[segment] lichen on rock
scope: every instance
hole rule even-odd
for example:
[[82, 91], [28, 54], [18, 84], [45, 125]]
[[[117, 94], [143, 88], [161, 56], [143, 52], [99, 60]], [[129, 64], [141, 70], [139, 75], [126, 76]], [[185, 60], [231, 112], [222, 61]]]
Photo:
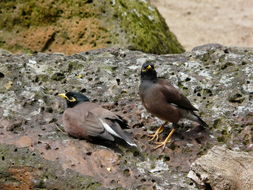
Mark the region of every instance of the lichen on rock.
[[[100, 182], [102, 187], [134, 189], [150, 187], [160, 189], [196, 189], [193, 183], [186, 177], [192, 162], [204, 154], [214, 145], [222, 145], [234, 150], [252, 151], [253, 103], [252, 99], [253, 69], [253, 50], [249, 48], [231, 48], [215, 44], [195, 48], [192, 52], [175, 55], [157, 55], [117, 48], [95, 50], [72, 55], [39, 53], [31, 55], [27, 54], [16, 55], [5, 51], [0, 51], [0, 71], [3, 75], [0, 79], [0, 144], [14, 144], [18, 151], [23, 147], [30, 151], [36, 151], [43, 159], [57, 162], [63, 170], [76, 172], [83, 176], [89, 176]], [[152, 150], [154, 144], [148, 141], [147, 135], [151, 133], [159, 126], [161, 122], [148, 114], [141, 104], [138, 94], [138, 89], [140, 78], [140, 68], [145, 61], [153, 61], [159, 76], [166, 78], [188, 97], [193, 104], [200, 110], [199, 114], [209, 125], [209, 129], [201, 130], [192, 122], [180, 122], [181, 127], [177, 131], [163, 153], [159, 150]], [[65, 103], [55, 95], [67, 91], [77, 91], [85, 93], [92, 101], [96, 102], [113, 111], [120, 113], [129, 123], [129, 130], [139, 147], [140, 151], [131, 150], [120, 144], [112, 149], [82, 140], [75, 139], [68, 136], [62, 131], [62, 122], [61, 117], [65, 107]], [[169, 124], [164, 133], [160, 137], [160, 141], [167, 135], [170, 129]], [[22, 156], [17, 158], [19, 163], [24, 164]], [[6, 162], [6, 159], [1, 161], [0, 156], [0, 163]], [[37, 159], [37, 154], [33, 157]]]

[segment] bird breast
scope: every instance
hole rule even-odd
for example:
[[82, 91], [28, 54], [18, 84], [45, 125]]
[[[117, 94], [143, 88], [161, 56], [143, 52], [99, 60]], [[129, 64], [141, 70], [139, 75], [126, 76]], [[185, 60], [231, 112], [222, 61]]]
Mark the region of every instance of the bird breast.
[[143, 97], [143, 104], [144, 106], [147, 110], [149, 112], [155, 116], [163, 120], [172, 122], [176, 123], [180, 120], [182, 116], [181, 109], [172, 104], [171, 104], [168, 102], [167, 101], [163, 94], [158, 91], [153, 90], [155, 89], [150, 88], [149, 91], [147, 91]]

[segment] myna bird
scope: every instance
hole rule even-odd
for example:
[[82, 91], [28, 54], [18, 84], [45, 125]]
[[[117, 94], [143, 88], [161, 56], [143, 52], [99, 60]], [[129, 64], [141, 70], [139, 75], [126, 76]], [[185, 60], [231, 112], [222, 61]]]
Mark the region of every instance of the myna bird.
[[122, 139], [131, 146], [136, 146], [136, 144], [132, 141], [128, 135], [122, 128], [126, 128], [127, 126], [126, 122], [118, 115], [108, 110], [103, 108], [97, 104], [90, 102], [88, 98], [84, 95], [80, 93], [74, 92], [68, 92], [65, 94], [59, 94], [57, 95], [65, 99], [67, 103], [67, 108], [63, 114], [63, 123], [65, 131], [71, 136], [81, 139], [90, 139], [93, 137], [97, 137], [109, 140], [110, 141], [114, 141], [116, 137]]
[[165, 123], [156, 130], [155, 134], [151, 135], [152, 139], [150, 140], [158, 139], [159, 134], [163, 132], [165, 125], [169, 122], [173, 122], [173, 128], [167, 137], [163, 142], [158, 142], [155, 148], [156, 149], [163, 146], [163, 150], [169, 141], [172, 135], [175, 131], [178, 126], [177, 124], [181, 119], [185, 118], [196, 122], [200, 124], [201, 126], [205, 127], [209, 126], [194, 112], [199, 110], [193, 106], [188, 99], [175, 88], [170, 82], [165, 79], [159, 78], [157, 77], [157, 73], [154, 67], [154, 64], [150, 63], [144, 63], [141, 69], [141, 81], [139, 89], [139, 94], [141, 98], [142, 102], [144, 106], [147, 110], [149, 112], [155, 116], [165, 121]]

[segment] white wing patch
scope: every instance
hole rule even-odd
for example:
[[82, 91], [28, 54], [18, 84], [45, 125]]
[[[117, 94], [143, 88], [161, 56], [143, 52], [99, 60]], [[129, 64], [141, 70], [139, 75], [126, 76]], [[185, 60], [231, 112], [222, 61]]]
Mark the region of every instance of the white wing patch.
[[173, 103], [169, 103], [173, 106], [176, 107], [177, 107], [179, 106]]
[[99, 118], [100, 121], [104, 127], [106, 131], [110, 132], [109, 133], [122, 139], [126, 141], [124, 142], [126, 142], [131, 146], [135, 146], [136, 147], [138, 146], [134, 143], [129, 142], [128, 140], [122, 137], [118, 134], [105, 122], [101, 119]]
[[120, 138], [123, 138], [115, 132], [108, 124], [101, 119], [99, 117], [99, 119], [106, 130], [107, 131], [111, 134], [112, 134]]

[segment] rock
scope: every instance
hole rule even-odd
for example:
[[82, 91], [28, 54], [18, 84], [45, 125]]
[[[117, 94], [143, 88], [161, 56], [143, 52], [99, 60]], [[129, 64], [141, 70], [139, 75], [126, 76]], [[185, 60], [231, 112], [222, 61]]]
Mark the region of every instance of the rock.
[[100, 183], [92, 179], [88, 176], [82, 176], [79, 174], [70, 170], [63, 170], [60, 165], [54, 162], [43, 159], [38, 152], [34, 152], [30, 151], [26, 148], [17, 148], [11, 145], [0, 144], [0, 189], [4, 190], [7, 189], [15, 189], [19, 190], [30, 189], [65, 189], [82, 190], [89, 189], [93, 190], [102, 189]]
[[23, 120], [21, 119], [16, 118], [14, 119], [10, 119], [8, 120], [3, 118], [1, 119], [0, 120], [0, 127], [4, 128], [6, 131], [12, 131], [16, 128], [20, 128], [18, 127], [22, 126]]
[[191, 170], [187, 176], [199, 185], [199, 189], [226, 190], [249, 190], [253, 189], [253, 154], [245, 152], [239, 151], [232, 151], [224, 147], [216, 146], [207, 152], [207, 154], [197, 159], [191, 166]]
[[28, 147], [33, 145], [32, 139], [28, 136], [24, 136], [20, 137], [18, 140], [17, 138], [16, 145], [19, 147]]
[[[33, 54], [14, 54], [6, 53], [0, 54], [0, 72], [5, 76], [0, 78], [0, 122], [0, 145], [6, 144], [13, 145], [18, 151], [26, 146], [25, 151], [38, 153], [34, 155], [34, 159], [50, 161], [58, 164], [62, 171], [76, 172], [81, 176], [89, 176], [100, 183], [103, 188], [112, 188], [141, 189], [150, 188], [175, 190], [180, 189], [196, 190], [195, 186], [190, 179], [186, 177], [190, 169], [190, 165], [198, 158], [205, 154], [212, 146], [221, 144], [233, 150], [253, 151], [252, 133], [253, 95], [253, 48], [225, 47], [221, 45], [212, 44], [194, 48], [193, 51], [180, 54], [157, 55], [124, 49], [110, 48], [89, 51], [71, 55], [39, 53]], [[164, 151], [151, 149], [155, 146], [153, 142], [148, 142], [150, 135], [162, 122], [154, 118], [144, 109], [138, 96], [139, 76], [141, 65], [147, 61], [154, 61], [159, 76], [166, 78], [188, 97], [191, 101], [200, 111], [201, 118], [209, 124], [209, 129], [201, 130], [195, 123], [182, 121], [181, 125]], [[97, 102], [111, 110], [120, 113], [128, 122], [130, 127], [129, 131], [140, 148], [139, 152], [117, 143], [113, 148], [110, 143], [103, 146], [86, 141], [71, 138], [62, 131], [62, 114], [65, 108], [65, 101], [55, 95], [67, 91], [79, 91], [85, 93], [93, 102]], [[16, 160], [21, 168], [24, 166], [23, 155], [10, 154], [9, 159]], [[159, 140], [163, 140], [170, 130], [169, 123]], [[34, 163], [26, 159], [26, 165], [32, 168]], [[9, 164], [6, 159], [2, 162], [0, 156], [0, 162], [8, 168]], [[8, 88], [4, 87], [10, 80], [13, 84]], [[39, 153], [42, 158], [36, 158]], [[57, 188], [61, 189], [72, 189], [70, 188]]]
[[69, 2], [64, 0], [48, 1], [39, 0], [37, 1], [24, 1], [12, 2], [1, 1], [0, 4], [0, 19], [0, 47], [15, 52], [62, 52], [67, 54], [71, 54], [94, 49], [109, 47], [116, 47], [129, 48], [135, 50], [140, 50], [145, 52], [161, 54], [170, 53], [180, 53], [185, 50], [178, 41], [173, 33], [169, 29], [164, 19], [157, 10], [149, 1], [136, 0], [114, 0], [110, 1], [106, 0], [92, 1], [77, 0]]

